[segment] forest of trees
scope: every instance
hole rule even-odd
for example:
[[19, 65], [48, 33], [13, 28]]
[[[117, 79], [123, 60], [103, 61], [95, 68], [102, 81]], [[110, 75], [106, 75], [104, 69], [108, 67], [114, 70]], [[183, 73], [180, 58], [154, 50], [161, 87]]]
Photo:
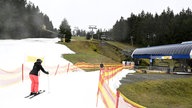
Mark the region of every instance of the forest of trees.
[[30, 1], [28, 4], [26, 0], [0, 0], [0, 39], [7, 39], [11, 38], [11, 39], [30, 38], [49, 37], [55, 37], [55, 34], [48, 31], [56, 31], [56, 29], [54, 29], [52, 23], [47, 15], [40, 12], [39, 8], [32, 3]]
[[192, 39], [192, 12], [189, 8], [186, 10], [181, 10], [180, 13], [176, 14], [168, 7], [166, 11], [165, 9], [160, 15], [157, 14], [153, 15], [150, 13], [142, 11], [140, 14], [136, 15], [132, 13], [130, 17], [126, 19], [125, 20], [122, 16], [120, 20], [118, 20], [110, 31], [110, 35], [113, 39], [113, 40], [125, 42], [130, 44], [133, 42], [134, 45], [142, 46], [146, 47], [147, 46], [151, 46], [169, 44], [180, 43], [184, 41], [191, 41]]
[[[180, 43], [184, 41], [192, 41], [192, 13], [191, 9], [181, 10], [178, 14], [174, 14], [174, 13], [169, 7], [159, 15], [157, 14], [153, 15], [152, 13], [142, 11], [140, 14], [136, 15], [132, 12], [131, 16], [126, 19], [122, 17], [115, 23], [111, 30], [107, 31], [98, 30], [94, 37], [97, 39], [100, 39], [101, 35], [105, 34], [109, 38], [114, 40], [128, 43], [133, 44], [139, 46], [151, 46], [169, 44]], [[30, 2], [28, 4], [27, 0], [0, 0], [0, 39], [10, 39], [33, 38], [41, 38], [54, 37], [58, 36], [57, 30], [53, 27], [52, 23], [47, 15], [40, 12], [39, 7]], [[90, 35], [84, 30], [76, 30], [73, 34], [79, 36], [84, 35]], [[59, 34], [69, 34], [69, 40], [71, 37], [71, 33], [65, 33], [65, 27], [61, 26], [60, 25]], [[61, 25], [64, 23], [62, 21]], [[71, 29], [68, 30], [71, 32]], [[70, 28], [70, 24], [69, 26], [68, 28]]]

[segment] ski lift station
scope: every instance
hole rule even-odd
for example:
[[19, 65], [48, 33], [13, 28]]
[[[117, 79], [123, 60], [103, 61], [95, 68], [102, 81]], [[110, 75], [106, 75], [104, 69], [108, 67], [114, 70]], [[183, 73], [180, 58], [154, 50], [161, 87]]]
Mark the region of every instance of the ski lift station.
[[149, 64], [148, 68], [151, 69], [163, 70], [169, 72], [192, 72], [191, 70], [192, 68], [192, 41], [186, 41], [188, 42], [183, 42], [179, 44], [173, 44], [167, 45], [157, 46], [142, 48], [138, 48], [133, 51], [132, 56], [135, 60], [135, 65], [139, 67], [141, 66], [141, 63], [143, 59], [147, 59], [149, 60]]

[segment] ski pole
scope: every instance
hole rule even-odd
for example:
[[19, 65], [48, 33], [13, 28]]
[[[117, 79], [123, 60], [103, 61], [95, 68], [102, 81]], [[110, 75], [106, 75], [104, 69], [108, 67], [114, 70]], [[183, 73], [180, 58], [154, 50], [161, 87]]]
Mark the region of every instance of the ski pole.
[[48, 74], [47, 76], [48, 80], [47, 78], [48, 82], [47, 86], [48, 84], [48, 93], [50, 93], [50, 79]]

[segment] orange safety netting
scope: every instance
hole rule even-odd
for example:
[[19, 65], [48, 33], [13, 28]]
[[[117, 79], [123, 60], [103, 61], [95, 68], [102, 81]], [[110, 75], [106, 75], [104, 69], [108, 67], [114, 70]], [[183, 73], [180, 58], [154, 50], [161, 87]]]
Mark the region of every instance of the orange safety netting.
[[[7, 71], [8, 70], [2, 69], [0, 67], [0, 88], [5, 86], [9, 86], [9, 85], [17, 83], [21, 81], [24, 81], [25, 79], [29, 79], [29, 72], [31, 71], [32, 67], [32, 65], [29, 66], [28, 64], [21, 64], [21, 66], [15, 69]], [[47, 66], [45, 65], [43, 66], [46, 71], [49, 71], [50, 75], [56, 75], [58, 74], [71, 72], [78, 71], [78, 68], [70, 63], [66, 63], [68, 64], [61, 64], [63, 65], [59, 64], [54, 66]]]
[[116, 66], [116, 67], [101, 69], [100, 72], [99, 82], [98, 86], [97, 99], [96, 105], [98, 108], [98, 98], [101, 98], [103, 103], [106, 108], [144, 108], [144, 107], [132, 101], [127, 98], [122, 94], [118, 91], [117, 90], [115, 91], [111, 90], [111, 89], [107, 82], [109, 82], [109, 80], [114, 78], [118, 73], [122, 72], [123, 67], [121, 66]]

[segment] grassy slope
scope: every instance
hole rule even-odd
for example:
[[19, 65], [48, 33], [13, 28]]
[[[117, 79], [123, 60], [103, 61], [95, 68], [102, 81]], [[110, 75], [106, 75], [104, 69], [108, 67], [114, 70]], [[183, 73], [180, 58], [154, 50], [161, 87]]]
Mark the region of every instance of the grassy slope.
[[72, 41], [69, 43], [62, 43], [64, 44], [71, 49], [77, 53], [75, 54], [69, 54], [63, 55], [64, 58], [72, 62], [73, 63], [81, 62], [92, 63], [116, 63], [120, 64], [123, 59], [125, 59], [125, 58], [120, 52], [120, 48], [116, 47], [106, 43], [102, 43], [99, 41], [93, 41], [82, 39], [86, 37], [73, 37]]
[[122, 43], [113, 41], [109, 41], [106, 43], [108, 43], [112, 45], [116, 46], [122, 49], [128, 50], [132, 50], [136, 48], [132, 46], [129, 46], [131, 45], [127, 43], [126, 45], [126, 43]]
[[183, 78], [179, 79], [163, 80], [148, 81], [140, 82], [129, 84], [121, 85], [119, 89], [125, 96], [134, 101], [140, 104], [149, 108], [192, 108], [191, 99], [192, 101], [192, 78]]

